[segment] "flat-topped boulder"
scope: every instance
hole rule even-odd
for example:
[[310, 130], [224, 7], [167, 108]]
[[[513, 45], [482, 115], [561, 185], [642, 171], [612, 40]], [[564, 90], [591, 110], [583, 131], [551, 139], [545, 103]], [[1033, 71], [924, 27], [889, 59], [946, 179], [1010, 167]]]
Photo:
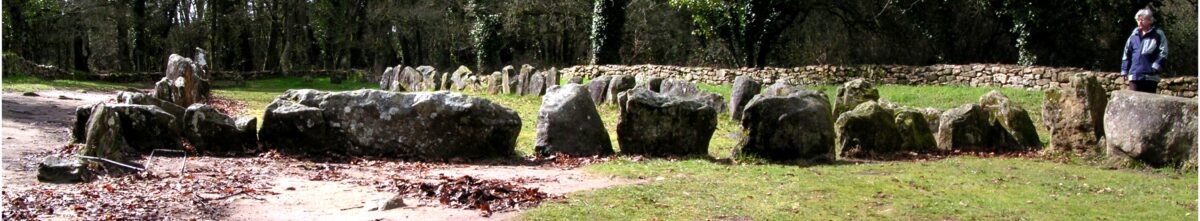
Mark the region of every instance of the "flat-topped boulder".
[[539, 109], [536, 129], [535, 152], [539, 155], [545, 156], [558, 153], [575, 156], [605, 155], [614, 153], [611, 142], [589, 93], [582, 85], [572, 83], [560, 86], [552, 86], [542, 99], [542, 103]]
[[718, 94], [702, 90], [695, 84], [684, 80], [674, 79], [666, 79], [661, 84], [660, 93], [670, 96], [682, 97], [699, 101], [719, 113], [726, 111], [726, 108], [724, 98]]
[[712, 135], [716, 128], [716, 111], [701, 101], [692, 98], [673, 96], [658, 93], [642, 88], [637, 88], [626, 92], [616, 130], [619, 144], [622, 154], [637, 154], [651, 156], [669, 156], [702, 155], [707, 154], [708, 145]]
[[267, 147], [289, 152], [317, 154], [330, 153], [357, 156], [377, 156], [424, 159], [476, 158], [508, 156], [514, 153], [516, 138], [521, 124], [519, 116], [512, 110], [484, 99], [446, 91], [402, 93], [373, 90], [361, 90], [342, 92], [325, 92], [305, 89], [288, 91], [278, 97], [267, 107], [260, 138]]
[[1197, 101], [1193, 99], [1124, 90], [1112, 92], [1103, 118], [1107, 156], [1118, 166], [1128, 165], [1130, 160], [1154, 167], [1172, 167], [1188, 170], [1194, 170], [1196, 166], [1197, 138]]
[[793, 93], [781, 95], [760, 94], [751, 99], [744, 110], [741, 121], [744, 136], [739, 144], [738, 154], [748, 154], [774, 160], [792, 160], [797, 159], [819, 161], [834, 160], [834, 149], [835, 132], [833, 127], [834, 119], [831, 115], [830, 105], [827, 95], [822, 92], [795, 89]]

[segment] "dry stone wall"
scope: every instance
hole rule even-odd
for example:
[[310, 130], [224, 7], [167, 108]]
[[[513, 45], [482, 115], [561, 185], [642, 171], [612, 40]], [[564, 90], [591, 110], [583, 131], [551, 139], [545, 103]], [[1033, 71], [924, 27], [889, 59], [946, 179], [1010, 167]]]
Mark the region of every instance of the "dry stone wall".
[[[1127, 82], [1118, 72], [1097, 72], [1074, 68], [1062, 68], [997, 64], [967, 64], [962, 65], [905, 66], [901, 65], [866, 65], [850, 66], [818, 65], [788, 68], [739, 68], [733, 69], [702, 67], [688, 67], [653, 65], [608, 65], [598, 66], [590, 65], [569, 67], [561, 70], [564, 76], [580, 76], [588, 78], [609, 74], [642, 75], [679, 79], [710, 84], [721, 84], [732, 83], [737, 76], [750, 76], [768, 85], [780, 81], [796, 85], [821, 84], [839, 84], [859, 77], [881, 84], [997, 86], [1042, 89], [1067, 86], [1071, 76], [1077, 73], [1082, 73], [1096, 76], [1107, 91], [1111, 91], [1126, 88]], [[1184, 97], [1196, 97], [1197, 78], [1193, 76], [1165, 78], [1159, 83], [1159, 93], [1169, 95]]]

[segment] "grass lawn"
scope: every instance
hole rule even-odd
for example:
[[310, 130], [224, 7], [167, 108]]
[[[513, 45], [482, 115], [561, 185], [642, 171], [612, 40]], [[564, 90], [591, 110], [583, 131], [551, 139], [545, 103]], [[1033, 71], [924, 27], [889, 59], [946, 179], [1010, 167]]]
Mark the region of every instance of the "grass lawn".
[[[732, 165], [705, 159], [666, 160], [662, 159], [635, 161], [625, 158], [584, 168], [595, 173], [647, 181], [640, 184], [573, 193], [565, 201], [546, 203], [522, 215], [524, 219], [579, 220], [583, 219], [620, 220], [668, 219], [673, 220], [724, 219], [782, 220], [865, 219], [941, 220], [946, 219], [1007, 219], [1059, 220], [1068, 219], [1156, 220], [1197, 220], [1197, 172], [1111, 170], [1101, 169], [1081, 163], [1057, 163], [1025, 158], [980, 158], [964, 156], [935, 161], [897, 162], [803, 166], [753, 163]], [[307, 83], [296, 77], [248, 81], [243, 86], [221, 81], [214, 86], [214, 94], [247, 103], [247, 114], [261, 117], [264, 108], [274, 97], [291, 88], [309, 88], [334, 91], [377, 88], [377, 84], [352, 81], [334, 85], [323, 77]], [[882, 98], [905, 105], [946, 109], [977, 102], [979, 97], [994, 88], [934, 86], [877, 85]], [[516, 149], [523, 154], [532, 154], [539, 97], [467, 93], [485, 98], [515, 110], [523, 121]], [[68, 81], [41, 82], [35, 79], [4, 76], [4, 91], [23, 91], [53, 89], [109, 90], [125, 88], [127, 85]], [[718, 128], [709, 144], [712, 158], [730, 158], [741, 127], [725, 113], [719, 116]], [[1036, 124], [1040, 122], [1042, 92], [1021, 89], [1001, 88], [1002, 92], [1030, 112]], [[618, 112], [614, 105], [602, 105], [599, 112], [615, 147]], [[700, 85], [704, 89], [728, 96], [730, 85]], [[836, 95], [836, 85], [814, 85], [812, 89], [824, 91], [832, 98]], [[1043, 144], [1049, 139], [1048, 133], [1038, 128]]]

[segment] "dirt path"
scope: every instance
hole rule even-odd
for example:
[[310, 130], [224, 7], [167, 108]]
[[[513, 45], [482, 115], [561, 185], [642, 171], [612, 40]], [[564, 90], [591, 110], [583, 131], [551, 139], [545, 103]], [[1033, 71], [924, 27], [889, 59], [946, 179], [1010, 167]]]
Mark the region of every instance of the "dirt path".
[[[110, 100], [116, 93], [106, 92], [40, 91], [38, 96], [23, 96], [19, 93], [4, 93], [3, 108], [2, 142], [4, 192], [8, 193], [32, 190], [51, 190], [59, 192], [85, 191], [89, 188], [116, 186], [116, 190], [108, 190], [112, 194], [136, 194], [138, 188], [158, 187], [157, 200], [169, 201], [158, 203], [171, 217], [180, 218], [190, 217], [205, 219], [205, 215], [187, 214], [197, 210], [189, 207], [197, 198], [220, 199], [216, 218], [226, 220], [452, 220], [509, 219], [517, 216], [519, 211], [498, 212], [483, 218], [480, 211], [451, 208], [433, 200], [404, 197], [405, 206], [387, 211], [366, 211], [361, 206], [397, 195], [396, 181], [429, 181], [441, 176], [450, 177], [470, 176], [481, 179], [502, 180], [556, 195], [636, 182], [590, 174], [578, 169], [550, 166], [531, 166], [432, 164], [382, 160], [345, 163], [321, 163], [276, 156], [263, 156], [232, 158], [200, 156], [184, 157], [162, 156], [134, 161], [149, 166], [157, 178], [140, 180], [141, 184], [119, 185], [129, 180], [104, 179], [87, 184], [44, 184], [36, 181], [37, 164], [42, 158], [69, 143], [75, 107]], [[79, 219], [80, 214], [71, 214], [66, 204], [52, 214], [40, 214], [43, 219]], [[227, 194], [232, 189], [254, 190], [254, 194]], [[201, 185], [206, 182], [215, 184]]]
[[75, 108], [82, 105], [96, 103], [111, 99], [116, 94], [111, 92], [91, 92], [83, 93], [72, 91], [39, 91], [37, 96], [23, 96], [22, 93], [4, 92], [2, 101], [3, 117], [0, 133], [2, 147], [2, 160], [4, 175], [5, 190], [11, 187], [25, 187], [36, 184], [36, 175], [37, 163], [54, 149], [63, 147], [71, 140], [70, 130], [75, 120]]

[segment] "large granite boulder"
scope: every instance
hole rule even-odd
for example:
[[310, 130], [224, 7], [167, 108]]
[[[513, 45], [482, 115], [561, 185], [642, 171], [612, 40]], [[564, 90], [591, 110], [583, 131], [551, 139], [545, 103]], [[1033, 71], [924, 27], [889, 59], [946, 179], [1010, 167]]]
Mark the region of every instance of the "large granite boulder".
[[[253, 127], [246, 128], [246, 125], [239, 125], [243, 128], [239, 128], [238, 121], [218, 111], [210, 106], [202, 104], [194, 104], [187, 108], [185, 113], [182, 118], [184, 122], [183, 132], [184, 136], [198, 151], [211, 152], [232, 152], [239, 153], [257, 149], [257, 139], [252, 139], [257, 131], [252, 131]], [[253, 120], [244, 120], [243, 124]], [[247, 129], [251, 131], [243, 131]]]
[[761, 91], [761, 83], [748, 76], [737, 76], [733, 85], [729, 101], [730, 117], [731, 120], [740, 120], [744, 108], [751, 99]]
[[638, 154], [652, 156], [667, 156], [700, 155], [707, 154], [708, 145], [717, 123], [715, 110], [698, 100], [666, 95], [643, 89], [635, 89], [627, 92], [628, 99], [623, 106], [616, 130], [622, 154]]
[[1133, 161], [1155, 167], [1172, 167], [1188, 170], [1194, 170], [1196, 166], [1197, 140], [1197, 101], [1193, 98], [1185, 98], [1139, 92], [1122, 90], [1112, 92], [1105, 111], [1103, 125], [1105, 133], [1106, 153], [1112, 162], [1117, 163], [1118, 166], [1127, 165]]
[[210, 95], [210, 86], [209, 77], [205, 71], [188, 58], [183, 57], [173, 53], [169, 58], [164, 77], [155, 83], [155, 90], [154, 97], [163, 100], [171, 102], [181, 107], [200, 102], [208, 99]]
[[606, 101], [607, 90], [610, 80], [611, 76], [605, 75], [591, 79], [586, 86], [592, 99], [595, 104], [599, 105]]
[[575, 156], [606, 155], [614, 153], [610, 139], [596, 108], [587, 91], [581, 84], [567, 84], [560, 86], [552, 86], [544, 97], [539, 110], [537, 122], [537, 132], [534, 151], [539, 155], [545, 156], [560, 153]]
[[398, 74], [398, 70], [394, 67], [387, 67], [381, 76], [379, 83], [381, 90], [391, 90], [391, 87], [396, 78]]
[[1008, 147], [1009, 150], [1021, 150], [1035, 148], [1040, 148], [1041, 144], [1034, 124], [1027, 111], [998, 91], [994, 90], [980, 97], [980, 105], [990, 112], [989, 116], [992, 123], [1003, 129], [1002, 133], [998, 133], [1000, 139], [996, 145]]
[[770, 97], [771, 96], [786, 96], [794, 92], [800, 91], [804, 90], [800, 88], [800, 87], [788, 84], [782, 80], [778, 80], [773, 84], [769, 86], [760, 93], [761, 95]]
[[738, 145], [738, 153], [754, 155], [773, 160], [787, 160], [798, 159], [822, 161], [834, 159], [834, 147], [835, 134], [828, 97], [823, 92], [815, 91], [798, 90], [790, 94], [779, 96], [757, 95], [748, 102], [741, 119], [741, 123], [744, 136], [742, 141]]
[[375, 90], [360, 90], [344, 92], [323, 92], [311, 90], [290, 90], [275, 100], [268, 108], [261, 135], [262, 141], [274, 148], [290, 152], [323, 153], [327, 152], [355, 156], [383, 156], [424, 159], [472, 158], [506, 156], [513, 154], [521, 122], [517, 114], [512, 110], [483, 99], [444, 91], [436, 92], [397, 93]]
[[880, 97], [877, 90], [873, 86], [872, 84], [861, 78], [859, 78], [843, 83], [838, 89], [835, 103], [834, 116], [838, 116], [842, 113], [856, 108], [860, 104], [869, 101], [877, 101]]
[[837, 136], [837, 158], [874, 158], [902, 151], [900, 148], [903, 141], [892, 110], [886, 109], [873, 101], [866, 101], [854, 109], [841, 114], [834, 125]]
[[155, 106], [149, 105], [109, 104], [100, 104], [93, 107], [86, 129], [85, 147], [79, 152], [84, 155], [105, 158], [113, 160], [123, 160], [127, 155], [134, 154], [140, 151], [148, 151], [154, 149], [180, 149], [181, 145], [179, 133], [175, 117]]
[[394, 90], [397, 91], [413, 91], [411, 92], [427, 90], [423, 87], [426, 85], [424, 82], [424, 76], [420, 72], [415, 69], [407, 66], [402, 69], [398, 83], [404, 87], [403, 90]]
[[1087, 74], [1076, 74], [1070, 78], [1070, 83], [1066, 87], [1048, 89], [1044, 95], [1042, 114], [1042, 122], [1051, 134], [1050, 145], [1047, 150], [1065, 152], [1103, 153], [1103, 149], [1100, 145], [1100, 141], [1105, 135], [1103, 126], [1105, 109], [1107, 102], [1107, 92], [1095, 77]]
[[611, 103], [617, 103], [618, 94], [627, 90], [634, 88], [636, 85], [636, 78], [632, 76], [622, 75], [615, 75], [610, 78], [606, 92], [605, 98]]

